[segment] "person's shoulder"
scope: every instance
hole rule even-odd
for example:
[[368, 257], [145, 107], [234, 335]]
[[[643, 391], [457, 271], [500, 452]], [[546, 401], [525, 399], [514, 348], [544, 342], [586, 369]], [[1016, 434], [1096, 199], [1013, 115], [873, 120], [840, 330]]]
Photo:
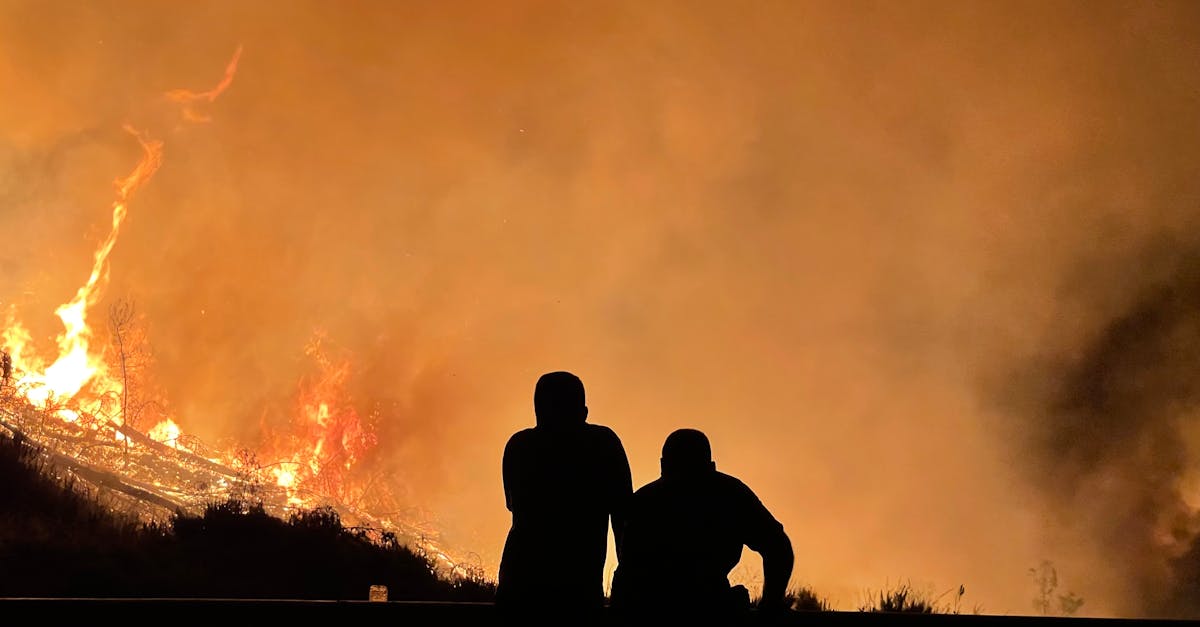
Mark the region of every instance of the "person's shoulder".
[[506, 448], [518, 447], [519, 446], [535, 437], [536, 429], [531, 427], [515, 432], [509, 439]]
[[714, 473], [714, 481], [720, 490], [725, 493], [742, 497], [750, 497], [757, 500], [757, 496], [752, 489], [739, 479], [731, 475], [718, 471]]
[[646, 484], [634, 492], [634, 498], [640, 499], [651, 498], [662, 492], [666, 484], [661, 477]]
[[620, 444], [620, 438], [612, 429], [606, 426], [592, 423], [586, 423], [585, 427], [589, 436], [595, 439]]

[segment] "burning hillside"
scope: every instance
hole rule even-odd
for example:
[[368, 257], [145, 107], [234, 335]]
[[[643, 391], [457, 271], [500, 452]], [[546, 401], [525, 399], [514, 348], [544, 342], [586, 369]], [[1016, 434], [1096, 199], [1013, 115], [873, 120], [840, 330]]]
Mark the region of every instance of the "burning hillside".
[[[500, 481], [504, 441], [534, 423], [530, 398], [538, 374], [566, 368], [586, 383], [592, 421], [613, 428], [627, 449], [635, 486], [657, 479], [663, 438], [681, 426], [705, 431], [722, 468], [748, 482], [785, 526], [802, 560], [795, 573], [850, 610], [863, 589], [901, 576], [942, 590], [964, 584], [989, 612], [1028, 613], [1036, 590], [1027, 570], [1049, 559], [1092, 616], [1147, 616], [1163, 612], [1146, 590], [1168, 591], [1197, 572], [1200, 438], [1189, 376], [1198, 354], [1195, 261], [1137, 261], [1176, 249], [1188, 260], [1200, 232], [1199, 3], [948, 3], [945, 11], [914, 11], [907, 3], [495, 3], [148, 1], [67, 3], [0, 1], [0, 332], [14, 364], [2, 419], [80, 468], [137, 493], [146, 512], [256, 490], [274, 512], [324, 500], [425, 532], [421, 510], [435, 511], [442, 540], [473, 549], [493, 575], [511, 522]], [[132, 316], [112, 316], [120, 299], [136, 302]], [[761, 576], [751, 556], [744, 582]]]
[[[376, 441], [371, 416], [362, 417], [344, 386], [353, 372], [351, 360], [329, 355], [318, 336], [305, 350], [314, 362], [313, 373], [298, 382], [287, 431], [264, 427], [261, 447], [211, 446], [184, 431], [185, 418], [171, 414], [168, 401], [155, 391], [149, 348], [141, 322], [130, 303], [117, 300], [100, 316], [111, 271], [109, 261], [136, 193], [154, 177], [164, 160], [164, 140], [126, 124], [125, 129], [141, 145], [142, 157], [127, 175], [117, 180], [110, 230], [94, 252], [91, 270], [73, 297], [54, 311], [63, 324], [53, 352], [46, 350], [21, 321], [21, 312], [10, 306], [0, 340], [4, 349], [3, 386], [0, 390], [0, 426], [41, 446], [51, 464], [94, 486], [118, 494], [144, 519], [160, 519], [177, 511], [198, 512], [207, 504], [228, 499], [260, 500], [267, 511], [281, 516], [292, 510], [331, 506], [350, 524], [395, 533], [453, 573], [463, 568], [440, 547], [434, 527], [419, 517], [397, 514], [406, 510], [382, 483], [359, 466]], [[177, 108], [180, 123], [195, 124], [212, 120], [205, 108], [233, 84], [241, 52], [238, 48], [218, 85], [202, 93], [179, 88], [165, 93], [165, 100]]]

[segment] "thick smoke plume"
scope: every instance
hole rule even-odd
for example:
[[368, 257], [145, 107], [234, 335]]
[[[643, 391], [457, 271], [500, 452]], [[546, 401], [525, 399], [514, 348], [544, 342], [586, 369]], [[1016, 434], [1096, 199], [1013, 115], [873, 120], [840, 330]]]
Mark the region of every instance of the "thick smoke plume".
[[1027, 467], [1034, 482], [1044, 490], [1058, 516], [1056, 527], [1060, 542], [1076, 543], [1085, 538], [1099, 548], [1109, 566], [1105, 577], [1131, 587], [1144, 612], [1159, 615], [1200, 616], [1200, 422], [1200, 389], [1195, 378], [1200, 365], [1200, 247], [1192, 240], [1157, 238], [1140, 254], [1113, 264], [1089, 266], [1078, 273], [1075, 298], [1098, 313], [1099, 325], [1087, 332], [1075, 351], [1049, 356], [1020, 378], [1043, 408], [1021, 407], [1020, 411], [1037, 418], [1029, 434], [1033, 454]]
[[[907, 578], [938, 593], [963, 585], [985, 611], [1027, 613], [1036, 588], [1026, 570], [1048, 558], [1091, 615], [1169, 612], [1194, 560], [1195, 431], [1187, 372], [1194, 361], [1190, 243], [1200, 209], [1200, 12], [1194, 3], [397, 2], [206, 2], [191, 6], [135, 0], [83, 3], [0, 0], [0, 296], [48, 347], [59, 329], [51, 312], [79, 286], [108, 218], [112, 179], [136, 162], [139, 147], [120, 128], [128, 122], [154, 131], [167, 145], [162, 169], [135, 201], [113, 257], [110, 296], [131, 298], [145, 317], [160, 383], [181, 426], [205, 439], [254, 443], [264, 423], [283, 424], [298, 381], [310, 374], [304, 348], [318, 330], [331, 357], [353, 363], [346, 385], [361, 416], [375, 416], [378, 443], [369, 463], [413, 506], [436, 512], [453, 540], [494, 566], [507, 524], [499, 480], [500, 453], [508, 434], [532, 423], [532, 383], [545, 370], [572, 369], [588, 386], [592, 418], [623, 436], [638, 484], [654, 479], [661, 440], [679, 426], [707, 431], [720, 467], [746, 480], [782, 520], [795, 541], [798, 578], [853, 608], [864, 589]], [[214, 102], [194, 102], [196, 124], [181, 124], [166, 89], [214, 84], [240, 44], [236, 81]]]

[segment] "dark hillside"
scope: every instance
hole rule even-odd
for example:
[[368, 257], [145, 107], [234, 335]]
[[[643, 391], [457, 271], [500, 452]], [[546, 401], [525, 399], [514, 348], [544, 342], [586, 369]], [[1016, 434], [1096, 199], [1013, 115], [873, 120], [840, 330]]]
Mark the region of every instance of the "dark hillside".
[[335, 511], [326, 509], [298, 512], [285, 521], [265, 513], [261, 506], [235, 501], [213, 504], [200, 515], [178, 514], [166, 524], [143, 523], [115, 511], [68, 475], [60, 476], [35, 447], [7, 436], [0, 437], [0, 597], [210, 597], [231, 598], [366, 599], [370, 585], [387, 585], [391, 599], [477, 601], [492, 599], [493, 585], [483, 581], [447, 581], [436, 574], [433, 563], [400, 544], [390, 533], [344, 527]]

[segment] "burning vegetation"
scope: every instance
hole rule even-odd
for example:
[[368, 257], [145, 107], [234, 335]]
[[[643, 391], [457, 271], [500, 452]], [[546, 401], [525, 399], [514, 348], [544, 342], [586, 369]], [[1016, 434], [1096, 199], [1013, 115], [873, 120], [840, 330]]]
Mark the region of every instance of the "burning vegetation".
[[[385, 543], [403, 543], [429, 559], [443, 575], [479, 577], [479, 566], [463, 565], [440, 546], [436, 529], [424, 519], [395, 513], [406, 511], [383, 482], [375, 481], [358, 466], [376, 441], [371, 415], [361, 417], [345, 387], [353, 369], [350, 360], [329, 355], [319, 333], [305, 350], [314, 363], [313, 373], [299, 381], [286, 431], [264, 427], [261, 447], [212, 446], [187, 433], [153, 384], [152, 359], [144, 324], [131, 303], [119, 300], [109, 306], [106, 326], [95, 323], [110, 277], [109, 260], [136, 193], [154, 177], [164, 159], [164, 141], [126, 124], [126, 131], [141, 145], [142, 157], [127, 175], [117, 180], [110, 230], [95, 251], [90, 272], [73, 297], [54, 311], [64, 326], [53, 352], [43, 351], [13, 306], [7, 310], [0, 341], [4, 349], [3, 386], [0, 390], [0, 425], [14, 436], [33, 443], [43, 464], [114, 497], [108, 503], [120, 503], [142, 522], [165, 521], [173, 516], [214, 515], [214, 503], [246, 504], [244, 513], [311, 523], [312, 510], [370, 532], [366, 535]], [[203, 106], [214, 101], [233, 83], [242, 49], [237, 49], [217, 86], [202, 92], [180, 89], [167, 92], [164, 99], [178, 107], [181, 122], [193, 124], [211, 121]]]
[[[469, 545], [493, 574], [509, 523], [499, 479], [503, 440], [531, 423], [529, 390], [538, 373], [569, 367], [589, 385], [592, 418], [621, 435], [638, 485], [657, 477], [662, 438], [682, 425], [708, 432], [724, 467], [743, 473], [777, 511], [805, 564], [797, 573], [847, 610], [864, 587], [903, 575], [941, 590], [964, 583], [990, 612], [1031, 612], [1029, 567], [1050, 559], [1091, 617], [1200, 613], [1200, 394], [1190, 378], [1200, 360], [1200, 265], [1191, 257], [1200, 228], [1199, 3], [956, 3], [950, 11], [914, 11], [901, 3], [519, 3], [167, 3], [136, 0], [117, 3], [0, 2], [0, 347], [10, 351], [11, 377], [2, 390], [0, 421], [43, 445], [39, 457], [106, 493], [103, 502], [158, 520], [228, 497], [258, 501], [281, 520], [310, 505], [332, 504], [347, 524], [378, 524], [415, 543]], [[758, 564], [749, 562], [740, 581], [754, 587]]]

